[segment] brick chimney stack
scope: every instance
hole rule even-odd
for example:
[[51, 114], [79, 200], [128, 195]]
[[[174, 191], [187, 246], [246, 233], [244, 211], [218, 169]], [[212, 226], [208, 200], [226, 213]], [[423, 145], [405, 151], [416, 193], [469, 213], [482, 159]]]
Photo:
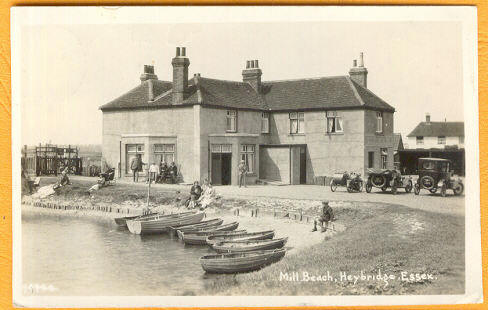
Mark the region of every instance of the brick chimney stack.
[[243, 81], [244, 82], [248, 83], [254, 88], [256, 92], [260, 93], [262, 71], [259, 67], [259, 65], [258, 60], [248, 60], [246, 63], [246, 68], [242, 71]]
[[426, 113], [426, 123], [430, 123], [431, 121], [431, 117], [429, 113]]
[[176, 47], [176, 56], [172, 59], [173, 73], [173, 83], [172, 98], [173, 104], [183, 104], [184, 94], [188, 87], [188, 68], [190, 64], [189, 60], [186, 56], [186, 47]]
[[360, 53], [359, 61], [355, 60], [353, 62], [353, 67], [350, 69], [349, 74], [352, 80], [366, 88], [367, 88], [367, 77], [368, 71], [364, 66], [363, 52]]
[[148, 80], [156, 80], [158, 79], [157, 75], [154, 74], [154, 66], [152, 65], [144, 65], [144, 70], [140, 77], [141, 83]]

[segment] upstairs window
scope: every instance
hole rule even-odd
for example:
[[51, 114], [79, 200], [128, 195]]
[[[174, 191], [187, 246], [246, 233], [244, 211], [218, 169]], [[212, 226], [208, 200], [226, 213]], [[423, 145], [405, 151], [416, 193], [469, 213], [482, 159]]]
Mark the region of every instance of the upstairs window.
[[261, 133], [269, 133], [269, 113], [265, 112], [262, 112], [261, 119]]
[[438, 136], [438, 144], [443, 145], [447, 144], [446, 143], [446, 137], [444, 136]]
[[304, 112], [294, 112], [289, 114], [290, 124], [290, 133], [293, 134], [300, 134], [304, 133]]
[[343, 121], [342, 117], [338, 116], [336, 111], [328, 111], [326, 112], [327, 124], [327, 133], [342, 133], [343, 131]]
[[226, 131], [229, 132], [236, 132], [237, 130], [237, 111], [235, 110], [227, 110], [227, 114]]
[[376, 131], [378, 133], [382, 133], [383, 131], [383, 116], [382, 112], [376, 112], [376, 118], [377, 122]]
[[422, 136], [417, 136], [416, 139], [416, 144], [419, 145], [423, 145], [424, 143], [424, 137]]

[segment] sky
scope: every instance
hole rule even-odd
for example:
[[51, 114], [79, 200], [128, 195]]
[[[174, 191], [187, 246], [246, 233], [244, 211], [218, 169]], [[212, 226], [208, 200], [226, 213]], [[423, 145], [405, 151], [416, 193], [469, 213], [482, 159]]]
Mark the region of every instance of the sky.
[[406, 136], [430, 112], [432, 121], [463, 121], [462, 36], [460, 22], [283, 22], [277, 23], [164, 24], [102, 25], [51, 25], [23, 26], [21, 44], [21, 98], [22, 144], [54, 143], [61, 144], [99, 144], [102, 140], [102, 112], [97, 108], [139, 85], [144, 64], [153, 64], [159, 79], [171, 80], [172, 71], [171, 62], [176, 46], [185, 46], [190, 60], [190, 77], [199, 72], [204, 77], [242, 81], [241, 72], [247, 60], [258, 59], [263, 81], [346, 75], [360, 52], [364, 52], [364, 61], [368, 71], [368, 88], [395, 108], [394, 130]]

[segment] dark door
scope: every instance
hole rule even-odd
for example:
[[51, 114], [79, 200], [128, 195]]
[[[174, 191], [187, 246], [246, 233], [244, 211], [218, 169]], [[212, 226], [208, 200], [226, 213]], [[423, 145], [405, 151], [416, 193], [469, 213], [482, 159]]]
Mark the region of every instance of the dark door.
[[232, 166], [231, 163], [232, 158], [232, 154], [224, 153], [225, 154], [221, 154], [222, 158], [222, 175], [221, 180], [222, 178], [221, 184], [224, 185], [230, 185], [231, 183]]
[[306, 184], [306, 148], [304, 147], [300, 147], [300, 184]]
[[214, 184], [218, 185], [222, 184], [222, 161], [221, 154], [219, 153], [212, 153], [212, 159], [211, 168], [212, 166], [211, 175], [211, 182]]

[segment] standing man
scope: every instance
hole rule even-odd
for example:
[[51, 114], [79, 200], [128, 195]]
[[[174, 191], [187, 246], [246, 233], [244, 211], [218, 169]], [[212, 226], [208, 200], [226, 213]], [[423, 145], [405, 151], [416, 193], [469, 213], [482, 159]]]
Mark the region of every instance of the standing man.
[[132, 159], [130, 168], [133, 172], [133, 182], [138, 182], [138, 172], [141, 171], [142, 171], [143, 162], [142, 161], [141, 154], [137, 154], [137, 156], [136, 157]]
[[311, 232], [313, 232], [317, 231], [317, 224], [319, 223], [321, 227], [321, 232], [325, 232], [327, 230], [329, 221], [332, 221], [334, 218], [333, 210], [332, 209], [327, 201], [323, 201], [322, 204], [322, 208], [321, 213], [314, 221], [314, 227]]
[[246, 182], [246, 176], [248, 169], [247, 165], [246, 165], [244, 160], [241, 160], [238, 166], [239, 178], [239, 186], [240, 188], [243, 184], [244, 187], [247, 187]]

